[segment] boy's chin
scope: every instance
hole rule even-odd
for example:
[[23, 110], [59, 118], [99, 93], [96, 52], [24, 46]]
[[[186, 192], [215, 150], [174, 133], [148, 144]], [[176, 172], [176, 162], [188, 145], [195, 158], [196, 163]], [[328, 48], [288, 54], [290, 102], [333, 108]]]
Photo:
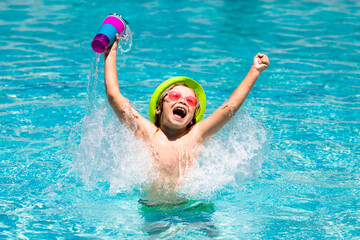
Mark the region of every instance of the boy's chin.
[[181, 119], [174, 117], [172, 117], [170, 122], [172, 126], [173, 125], [175, 127], [179, 128], [183, 128], [187, 126], [190, 122], [188, 119], [184, 118], [185, 119]]

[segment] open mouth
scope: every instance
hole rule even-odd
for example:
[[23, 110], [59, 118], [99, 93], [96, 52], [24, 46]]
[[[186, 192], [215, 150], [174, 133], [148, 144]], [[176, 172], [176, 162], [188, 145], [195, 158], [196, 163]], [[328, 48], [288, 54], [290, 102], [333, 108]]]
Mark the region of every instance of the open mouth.
[[173, 113], [174, 117], [178, 119], [182, 119], [186, 117], [187, 113], [187, 111], [184, 107], [178, 106], [173, 109]]

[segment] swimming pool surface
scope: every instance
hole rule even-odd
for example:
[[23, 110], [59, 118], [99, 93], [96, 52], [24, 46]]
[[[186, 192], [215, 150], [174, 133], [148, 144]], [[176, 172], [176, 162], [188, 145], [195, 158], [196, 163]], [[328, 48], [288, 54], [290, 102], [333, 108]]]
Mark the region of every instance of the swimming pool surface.
[[[5, 0], [0, 3], [0, 239], [282, 239], [360, 239], [360, 62], [360, 1], [224, 1], [110, 1], [40, 0], [16, 1]], [[138, 202], [144, 177], [148, 169], [149, 159], [126, 129], [119, 124], [106, 102], [103, 84], [103, 58], [92, 51], [90, 44], [104, 18], [111, 12], [121, 13], [129, 22], [133, 36], [132, 50], [118, 57], [118, 72], [121, 91], [143, 115], [147, 116], [148, 102], [156, 86], [169, 77], [181, 75], [193, 78], [202, 84], [208, 99], [207, 116], [224, 102], [247, 73], [257, 52], [267, 53], [271, 62], [270, 66], [259, 78], [242, 109], [226, 127], [204, 147], [200, 168], [190, 173], [180, 192], [191, 201], [176, 207], [146, 207]]]

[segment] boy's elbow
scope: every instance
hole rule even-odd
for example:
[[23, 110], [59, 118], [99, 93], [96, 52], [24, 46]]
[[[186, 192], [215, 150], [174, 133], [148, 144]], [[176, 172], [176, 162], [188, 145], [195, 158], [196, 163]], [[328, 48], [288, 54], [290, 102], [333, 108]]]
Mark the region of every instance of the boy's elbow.
[[107, 94], [107, 98], [109, 103], [111, 106], [115, 106], [119, 104], [118, 103], [122, 102], [121, 101], [119, 97], [115, 95]]
[[108, 101], [110, 102], [108, 103], [114, 103], [118, 101], [119, 101], [120, 97], [120, 94], [116, 92], [112, 92], [108, 91], [106, 93]]
[[114, 100], [116, 98], [114, 94], [108, 93], [106, 95], [109, 102]]

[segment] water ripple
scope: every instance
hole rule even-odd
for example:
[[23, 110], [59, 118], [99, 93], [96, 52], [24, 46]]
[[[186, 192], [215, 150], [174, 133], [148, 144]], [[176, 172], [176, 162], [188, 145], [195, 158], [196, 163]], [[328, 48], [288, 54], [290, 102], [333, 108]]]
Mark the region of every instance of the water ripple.
[[[74, 157], [68, 152], [69, 144], [77, 145], [83, 135], [76, 127], [87, 112], [91, 113], [90, 101], [101, 109], [105, 102], [103, 83], [103, 57], [95, 74], [95, 65], [90, 75], [98, 77], [96, 86], [90, 86], [88, 77], [95, 54], [89, 46], [103, 19], [110, 11], [121, 12], [130, 23], [134, 41], [133, 49], [125, 55], [118, 55], [119, 86], [122, 91], [146, 117], [148, 103], [155, 86], [168, 77], [183, 75], [194, 78], [202, 84], [206, 92], [209, 105], [205, 116], [221, 105], [245, 76], [257, 51], [269, 54], [272, 64], [261, 76], [243, 106], [250, 115], [264, 125], [272, 135], [268, 157], [262, 161], [261, 172], [250, 182], [239, 186], [235, 194], [212, 196], [217, 210], [211, 216], [212, 222], [219, 230], [219, 238], [294, 238], [358, 238], [359, 180], [360, 72], [360, 64], [357, 60], [360, 50], [360, 1], [285, 1], [281, 0], [252, 2], [244, 1], [194, 1], [180, 2], [159, 0], [150, 2], [133, 1], [105, 2], [62, 0], [58, 2], [31, 0], [26, 2], [0, 1], [0, 93], [0, 238], [71, 238], [83, 236], [89, 238], [124, 238], [136, 236], [140, 239], [149, 237], [143, 230], [149, 215], [141, 215], [136, 194], [108, 195], [108, 181], [99, 182], [100, 189], [91, 189], [69, 172]], [[170, 238], [189, 238], [200, 239], [204, 236], [197, 227], [177, 219], [172, 222], [158, 221], [171, 226], [162, 233]], [[94, 136], [90, 141], [82, 142], [92, 150], [98, 142]], [[112, 185], [130, 188], [124, 181], [110, 181]], [[98, 164], [107, 152], [100, 148], [102, 155], [93, 161]], [[92, 166], [94, 173], [100, 167], [96, 164]], [[99, 176], [88, 176], [91, 181]], [[123, 146], [119, 140], [118, 152]], [[68, 142], [69, 135], [75, 140]]]

